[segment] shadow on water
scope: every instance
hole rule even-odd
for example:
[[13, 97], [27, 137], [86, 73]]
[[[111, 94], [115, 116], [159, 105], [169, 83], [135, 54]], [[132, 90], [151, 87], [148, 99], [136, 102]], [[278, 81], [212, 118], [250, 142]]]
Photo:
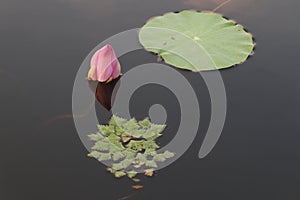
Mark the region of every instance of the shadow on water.
[[[100, 82], [94, 81], [89, 81], [89, 87], [92, 93], [95, 93], [95, 97], [100, 104], [107, 110], [110, 111], [113, 103], [113, 95], [112, 95], [115, 88], [119, 86], [117, 84], [120, 78], [120, 77], [117, 78], [107, 83]], [[53, 117], [43, 122], [41, 126], [43, 127], [48, 126], [57, 121], [66, 119], [81, 118], [87, 116], [94, 107], [94, 102], [91, 102], [89, 106], [86, 110], [85, 112], [78, 114], [64, 114]]]
[[89, 81], [89, 86], [93, 93], [95, 90], [95, 96], [99, 103], [105, 108], [109, 111], [111, 109], [113, 102], [113, 98], [112, 94], [116, 86], [118, 88], [119, 85], [115, 85], [119, 82], [120, 77], [117, 78], [107, 83], [91, 81]]

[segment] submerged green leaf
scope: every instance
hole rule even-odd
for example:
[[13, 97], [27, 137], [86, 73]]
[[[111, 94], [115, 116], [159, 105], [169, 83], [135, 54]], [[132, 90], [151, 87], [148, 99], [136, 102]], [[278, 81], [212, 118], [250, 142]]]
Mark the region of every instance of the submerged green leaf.
[[116, 171], [115, 173], [115, 177], [118, 178], [125, 176], [127, 174], [123, 171]]
[[101, 153], [98, 159], [100, 161], [110, 160], [111, 158], [111, 154], [109, 153]]
[[129, 171], [128, 173], [127, 171], [127, 176], [132, 179], [133, 178], [137, 175], [137, 172], [135, 171]]
[[151, 123], [149, 119], [150, 118], [145, 118], [145, 119], [139, 122], [139, 126], [140, 125], [145, 128], [146, 128], [151, 125]]
[[111, 119], [109, 123], [110, 125], [117, 126], [122, 126], [125, 122], [126, 124], [127, 120], [123, 118], [119, 117], [115, 115], [111, 118]]
[[134, 157], [136, 155], [136, 151], [133, 150], [128, 148], [129, 149], [124, 150], [123, 153], [128, 157]]
[[151, 140], [147, 141], [144, 141], [143, 144], [143, 148], [146, 149], [156, 149], [160, 147], [156, 144], [156, 142], [152, 140]]
[[126, 134], [122, 134], [121, 136], [122, 140], [124, 143], [128, 142], [131, 138], [131, 136]]
[[110, 142], [110, 143], [115, 144], [116, 144], [120, 141], [120, 137], [114, 134], [110, 134], [108, 137], [108, 138]]
[[101, 153], [96, 151], [92, 151], [92, 152], [88, 154], [88, 156], [94, 158], [98, 159], [101, 154]]
[[153, 158], [155, 162], [156, 161], [162, 162], [166, 160], [165, 156], [162, 154], [156, 154], [156, 156], [155, 154]]
[[130, 131], [135, 130], [139, 128], [139, 126], [135, 118], [133, 118], [131, 119], [125, 123], [124, 123], [122, 127], [125, 127], [123, 128], [127, 130], [125, 131]]
[[149, 155], [153, 156], [157, 154], [156, 153], [155, 149], [146, 149], [144, 153], [145, 155]]
[[103, 142], [104, 141], [99, 141], [97, 142], [96, 142], [94, 146], [92, 148], [93, 150], [97, 150], [102, 151], [109, 150], [109, 143]]
[[226, 19], [219, 14], [211, 12], [200, 12], [185, 10], [178, 13], [168, 13], [162, 16], [154, 17], [146, 23], [140, 31], [139, 36], [139, 40], [146, 50], [156, 53], [163, 58], [165, 62], [176, 67], [189, 70], [196, 71], [214, 70], [218, 69], [227, 68], [240, 63], [244, 62], [253, 51], [254, 45], [252, 35], [246, 32], [241, 25], [235, 23], [234, 21]]
[[170, 158], [174, 157], [175, 154], [169, 151], [165, 151], [163, 154], [165, 158]]
[[97, 134], [93, 134], [89, 135], [90, 140], [94, 141], [98, 141], [103, 139], [105, 137], [99, 133], [95, 133]]
[[130, 166], [134, 161], [134, 159], [132, 158], [127, 158], [120, 162], [120, 164], [124, 167], [122, 168], [126, 168]]
[[147, 155], [146, 154], [138, 153], [136, 157], [136, 159], [140, 161], [141, 162], [146, 162], [147, 158]]
[[138, 152], [139, 151], [143, 150], [143, 145], [145, 141], [138, 141], [132, 140], [128, 143], [127, 147], [128, 147], [133, 150]]
[[112, 167], [113, 170], [117, 170], [117, 171], [125, 168], [123, 166], [121, 163], [114, 163]]
[[116, 161], [125, 157], [126, 155], [120, 151], [119, 151], [113, 154], [113, 160]]
[[108, 136], [109, 135], [114, 133], [115, 131], [113, 126], [99, 125], [98, 124], [99, 131], [103, 134]]
[[147, 161], [146, 161], [145, 165], [148, 167], [152, 167], [157, 168], [157, 165], [155, 161], [153, 160], [149, 160]]

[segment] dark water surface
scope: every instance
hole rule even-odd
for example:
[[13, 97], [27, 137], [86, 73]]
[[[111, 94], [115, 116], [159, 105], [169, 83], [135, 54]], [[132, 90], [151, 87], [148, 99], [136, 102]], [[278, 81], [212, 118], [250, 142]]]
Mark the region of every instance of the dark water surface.
[[[275, 199], [296, 200], [300, 198], [300, 163], [299, 90], [300, 58], [299, 53], [300, 39], [299, 35], [300, 27], [300, 1], [296, 0], [234, 0], [218, 11], [244, 25], [254, 36], [257, 42], [256, 54], [243, 65], [222, 71], [228, 99], [228, 110], [226, 122], [221, 138], [211, 153], [201, 161], [198, 157], [198, 152], [209, 122], [210, 110], [210, 102], [208, 92], [202, 79], [198, 75], [180, 71], [191, 80], [199, 99], [202, 119], [198, 135], [190, 149], [178, 160], [167, 168], [160, 170], [155, 178], [143, 178], [144, 189], [135, 191], [130, 188], [131, 182], [126, 179], [117, 180], [105, 171], [105, 167], [96, 161], [86, 157], [87, 151], [80, 141], [71, 118], [71, 101], [73, 82], [78, 69], [85, 56], [99, 43], [108, 37], [125, 30], [142, 26], [149, 18], [166, 12], [187, 9], [209, 10], [215, 8], [220, 1], [198, 0], [147, 0], [50, 0], [1, 0], [0, 5], [0, 118], [1, 122], [0, 131], [0, 200], [47, 200], [118, 199], [132, 194], [131, 199], [207, 199], [211, 200], [228, 199], [232, 200]], [[154, 85], [140, 88], [132, 97], [131, 112], [141, 118], [147, 115], [149, 106], [158, 103], [166, 106], [169, 124], [166, 136], [160, 143], [166, 144], [178, 127], [178, 103], [167, 89]], [[156, 61], [156, 57], [146, 52], [138, 51], [122, 57], [121, 61], [124, 72], [138, 64]], [[97, 105], [99, 119], [104, 109]]]

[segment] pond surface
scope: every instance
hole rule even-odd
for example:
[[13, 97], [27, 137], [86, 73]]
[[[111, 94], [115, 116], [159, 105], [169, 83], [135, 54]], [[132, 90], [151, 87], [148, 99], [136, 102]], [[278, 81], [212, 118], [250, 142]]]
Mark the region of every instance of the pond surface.
[[[239, 200], [268, 199], [299, 199], [300, 167], [299, 104], [300, 99], [299, 90], [300, 57], [299, 53], [300, 39], [299, 35], [300, 27], [300, 1], [294, 0], [233, 0], [218, 11], [241, 24], [254, 35], [257, 43], [255, 55], [242, 65], [221, 71], [226, 89], [228, 101], [228, 111], [225, 125], [221, 138], [211, 153], [203, 159], [198, 159], [198, 152], [208, 126], [210, 117], [210, 98], [205, 84], [200, 75], [179, 70], [192, 84], [197, 94], [201, 111], [201, 121], [196, 139], [187, 152], [173, 164], [161, 170], [152, 178], [142, 178], [143, 190], [131, 190], [132, 182], [126, 179], [117, 180], [105, 171], [105, 166], [86, 156], [88, 152], [77, 135], [72, 117], [72, 88], [77, 71], [86, 55], [100, 42], [113, 35], [126, 30], [143, 26], [149, 18], [168, 12], [186, 9], [211, 10], [223, 1], [195, 0], [108, 0], [54, 0], [50, 1], [30, 0], [2, 0], [0, 4], [0, 55], [0, 117], [1, 121], [0, 132], [0, 198], [5, 200], [70, 199], [76, 200], [87, 199], [206, 199], [214, 200], [225, 199]], [[167, 144], [175, 134], [179, 123], [179, 107], [174, 95], [165, 88], [157, 85], [149, 85], [140, 88], [132, 97], [130, 108], [131, 114], [140, 119], [147, 116], [149, 107], [154, 104], [160, 104], [164, 106], [168, 115], [167, 121], [168, 127], [160, 143]], [[156, 56], [143, 51], [135, 51], [120, 58], [123, 74], [136, 65], [157, 61]], [[97, 103], [96, 110], [100, 121], [104, 123], [111, 114]]]

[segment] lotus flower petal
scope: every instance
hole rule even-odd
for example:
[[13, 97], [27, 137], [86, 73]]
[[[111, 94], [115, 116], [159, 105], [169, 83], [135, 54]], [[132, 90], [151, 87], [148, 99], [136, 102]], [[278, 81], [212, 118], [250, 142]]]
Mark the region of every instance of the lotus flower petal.
[[115, 78], [119, 77], [121, 70], [120, 64], [112, 47], [110, 44], [106, 45], [102, 48], [100, 50], [96, 51], [92, 57], [90, 64], [90, 69], [88, 73], [88, 80], [90, 80], [102, 82], [108, 82]]

